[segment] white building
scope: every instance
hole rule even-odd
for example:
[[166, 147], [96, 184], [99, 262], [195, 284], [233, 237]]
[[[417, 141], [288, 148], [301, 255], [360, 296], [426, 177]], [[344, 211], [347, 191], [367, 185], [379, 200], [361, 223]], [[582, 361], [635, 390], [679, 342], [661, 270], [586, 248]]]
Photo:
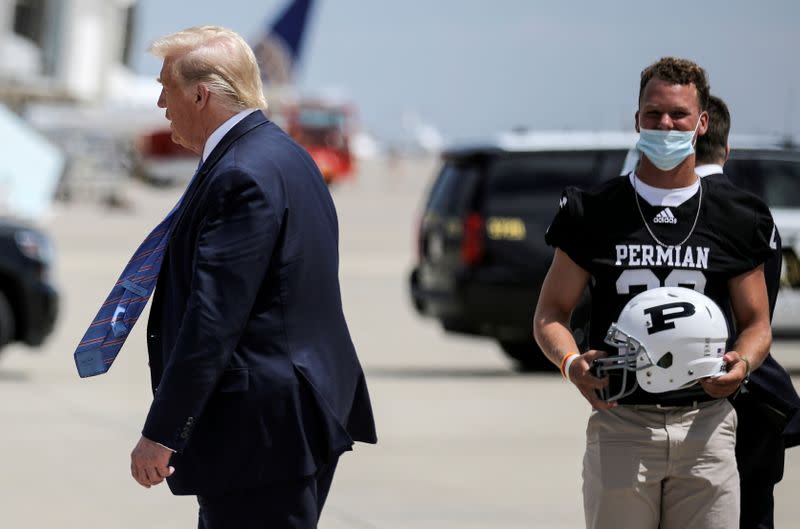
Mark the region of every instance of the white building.
[[57, 99], [81, 102], [102, 101], [113, 97], [122, 84], [119, 77], [131, 77], [123, 66], [127, 61], [135, 15], [136, 0], [0, 0], [0, 98], [13, 102], [20, 101]]

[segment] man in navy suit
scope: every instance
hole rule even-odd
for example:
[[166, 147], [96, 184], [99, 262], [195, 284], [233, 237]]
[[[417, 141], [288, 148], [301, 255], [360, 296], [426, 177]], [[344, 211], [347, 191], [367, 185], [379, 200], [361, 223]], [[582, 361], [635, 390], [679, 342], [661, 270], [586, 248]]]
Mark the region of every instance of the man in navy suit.
[[[740, 478], [741, 500], [740, 529], [769, 529], [773, 528], [774, 503], [773, 488], [783, 477], [785, 448], [800, 444], [800, 400], [788, 374], [772, 356], [768, 355], [762, 365], [752, 373], [740, 392], [732, 400], [738, 416], [736, 455]], [[730, 114], [724, 100], [711, 95], [706, 109], [709, 114], [709, 126], [705, 135], [698, 138], [695, 171], [703, 178], [727, 180], [722, 168], [729, 155], [728, 137], [730, 128]], [[781, 259], [780, 236], [776, 230], [774, 234], [774, 254], [764, 265], [770, 312], [772, 316], [780, 285]]]
[[377, 442], [367, 386], [343, 314], [338, 277], [338, 221], [332, 198], [312, 158], [261, 112], [266, 108], [257, 64], [250, 48], [239, 35], [219, 27], [189, 28], [157, 40], [149, 50], [164, 61], [159, 80], [163, 87], [158, 103], [170, 121], [173, 140], [202, 156], [202, 164], [186, 190], [176, 212], [150, 311], [147, 335], [154, 398], [139, 441], [132, 453], [132, 476], [146, 488], [166, 480], [175, 495], [198, 495], [200, 529], [315, 528], [340, 454], [351, 449], [354, 441]]

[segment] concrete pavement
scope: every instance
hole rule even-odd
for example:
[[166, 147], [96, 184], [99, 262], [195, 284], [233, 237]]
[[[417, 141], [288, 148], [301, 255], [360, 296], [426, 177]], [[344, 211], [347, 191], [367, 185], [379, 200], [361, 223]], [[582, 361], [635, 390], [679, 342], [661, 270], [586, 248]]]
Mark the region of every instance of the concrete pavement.
[[[576, 529], [583, 526], [580, 475], [584, 430], [589, 408], [575, 390], [556, 376], [515, 374], [492, 341], [445, 335], [435, 323], [418, 318], [411, 309], [405, 282], [415, 249], [414, 232], [424, 191], [435, 169], [432, 161], [398, 161], [391, 165], [376, 162], [364, 165], [355, 181], [333, 189], [340, 217], [342, 286], [346, 316], [367, 373], [378, 422], [380, 442], [377, 446], [357, 445], [355, 452], [344, 455], [321, 525], [322, 529], [514, 529], [521, 528]], [[136, 441], [150, 401], [143, 321], [138, 325], [109, 374], [81, 381], [75, 374], [72, 350], [136, 245], [178, 198], [180, 189], [155, 190], [132, 182], [125, 188], [131, 211], [110, 210], [88, 203], [59, 205], [47, 227], [57, 243], [57, 279], [63, 295], [62, 312], [55, 335], [38, 352], [15, 346], [5, 350], [0, 361], [0, 527], [11, 529], [170, 529], [196, 526], [196, 505], [193, 498], [173, 498], [165, 486], [144, 490], [129, 477], [129, 454]], [[784, 480], [777, 490], [777, 527], [794, 526], [793, 500], [800, 492], [800, 454], [790, 450]], [[800, 368], [797, 341], [776, 344], [777, 357], [791, 367]]]

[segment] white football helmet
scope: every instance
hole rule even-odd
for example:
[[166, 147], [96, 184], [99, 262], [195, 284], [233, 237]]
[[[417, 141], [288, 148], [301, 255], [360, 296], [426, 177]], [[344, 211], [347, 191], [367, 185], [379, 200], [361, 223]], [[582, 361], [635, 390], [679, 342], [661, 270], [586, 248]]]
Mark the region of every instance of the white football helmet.
[[[606, 401], [617, 400], [633, 393], [637, 386], [650, 393], [660, 393], [689, 387], [702, 378], [716, 376], [726, 372], [722, 357], [725, 353], [728, 336], [727, 322], [719, 306], [707, 296], [690, 289], [679, 287], [661, 287], [642, 292], [631, 299], [622, 310], [617, 321], [610, 326], [604, 342], [618, 348], [618, 355], [595, 360], [595, 371], [599, 378], [621, 369], [622, 379], [620, 389], [612, 395], [608, 385], [600, 395]], [[628, 374], [636, 372], [635, 380], [629, 380]]]

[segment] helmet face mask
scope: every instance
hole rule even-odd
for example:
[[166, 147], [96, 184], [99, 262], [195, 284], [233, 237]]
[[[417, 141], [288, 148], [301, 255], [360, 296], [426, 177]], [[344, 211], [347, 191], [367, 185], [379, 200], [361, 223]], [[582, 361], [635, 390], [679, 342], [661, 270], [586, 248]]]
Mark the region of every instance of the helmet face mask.
[[622, 375], [618, 390], [612, 390], [610, 384], [601, 390], [601, 399], [608, 401], [615, 401], [630, 395], [639, 387], [650, 393], [662, 393], [685, 388], [695, 384], [702, 378], [720, 375], [726, 371], [722, 357], [725, 352], [728, 335], [727, 322], [721, 310], [711, 299], [696, 291], [680, 287], [661, 287], [640, 293], [629, 301], [620, 313], [617, 322], [612, 323], [604, 341], [617, 349], [618, 354], [596, 360], [594, 367], [596, 376], [601, 377], [614, 373]]

